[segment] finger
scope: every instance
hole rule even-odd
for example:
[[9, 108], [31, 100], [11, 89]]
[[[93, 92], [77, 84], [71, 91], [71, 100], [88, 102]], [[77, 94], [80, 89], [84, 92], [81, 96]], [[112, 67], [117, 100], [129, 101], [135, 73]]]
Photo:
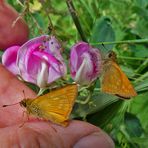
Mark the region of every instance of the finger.
[[[77, 121], [72, 121], [68, 127], [64, 128], [60, 126], [55, 126], [55, 125], [44, 122], [40, 121], [42, 122], [35, 122], [27, 123], [21, 128], [13, 127], [13, 129], [9, 127], [9, 133], [5, 131], [8, 131], [7, 128], [2, 129], [0, 133], [0, 143], [6, 148], [15, 145], [15, 146], [19, 145], [21, 147], [39, 147], [41, 146], [45, 148], [47, 147], [66, 148], [72, 148], [70, 147], [79, 148], [91, 148], [89, 147], [97, 148], [99, 147], [104, 148], [110, 148], [114, 147], [113, 140], [112, 142], [111, 138], [100, 129], [92, 125], [85, 122]], [[3, 138], [8, 139], [4, 144]], [[54, 131], [53, 127], [54, 128], [56, 129]], [[12, 137], [14, 138], [10, 138], [10, 136]]]
[[21, 45], [28, 40], [29, 30], [27, 25], [22, 18], [19, 18], [16, 22], [16, 20], [19, 16], [19, 15], [14, 8], [13, 8], [3, 0], [0, 0], [0, 32], [0, 49], [5, 49], [13, 45]]
[[23, 115], [24, 109], [18, 104], [19, 105], [14, 105], [3, 108], [2, 106], [5, 105], [9, 104], [13, 104], [21, 101], [24, 97], [23, 91], [24, 89], [25, 95], [28, 98], [33, 98], [36, 96], [34, 92], [17, 79], [13, 74], [8, 71], [1, 65], [0, 66], [0, 86], [0, 122], [0, 127], [6, 126], [9, 125], [19, 123], [17, 122], [22, 123], [23, 121]]
[[60, 126], [54, 125], [52, 126], [55, 127], [62, 140], [65, 147], [73, 147], [74, 145], [74, 148], [89, 148], [91, 147], [96, 148], [100, 147], [103, 148], [107, 148], [114, 147], [113, 141], [111, 139], [108, 135], [99, 128], [93, 125], [86, 122], [78, 121], [71, 121], [68, 127], [64, 128]]
[[4, 4], [5, 0], [0, 0], [0, 3], [1, 5]]

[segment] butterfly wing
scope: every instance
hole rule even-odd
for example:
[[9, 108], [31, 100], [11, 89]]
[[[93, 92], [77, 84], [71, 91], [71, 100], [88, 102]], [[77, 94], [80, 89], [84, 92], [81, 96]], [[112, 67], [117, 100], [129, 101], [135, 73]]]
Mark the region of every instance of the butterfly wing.
[[39, 98], [34, 99], [29, 107], [29, 109], [32, 114], [42, 118], [45, 119], [49, 120], [53, 122], [61, 125], [66, 126], [68, 122], [67, 121], [72, 110], [73, 105], [77, 95], [77, 85], [73, 84], [75, 85], [68, 85], [62, 88], [55, 90], [52, 91], [47, 94], [46, 94], [42, 96], [37, 97]]
[[108, 93], [120, 96], [124, 98], [129, 98], [137, 95], [137, 94], [127, 77], [123, 72], [119, 66], [113, 61], [107, 61], [107, 63], [105, 63], [103, 72], [102, 85], [102, 91]]

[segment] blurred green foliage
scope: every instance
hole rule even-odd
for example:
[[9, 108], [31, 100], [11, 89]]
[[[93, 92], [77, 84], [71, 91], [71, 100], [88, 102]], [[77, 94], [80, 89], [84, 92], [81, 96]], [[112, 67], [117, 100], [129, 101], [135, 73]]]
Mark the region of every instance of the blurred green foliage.
[[[94, 94], [87, 104], [76, 103], [72, 116], [74, 118], [83, 119], [96, 125], [101, 127], [111, 135], [115, 142], [117, 148], [129, 148], [144, 148], [148, 147], [148, 119], [147, 115], [148, 111], [148, 70], [148, 42], [138, 44], [131, 42], [132, 43], [116, 44], [104, 44], [105, 48], [101, 45], [94, 45], [101, 49], [102, 53], [104, 53], [108, 50], [114, 50], [117, 54], [119, 63], [122, 69], [130, 79], [134, 85], [139, 95], [131, 100], [123, 101], [114, 96], [103, 94], [99, 92], [99, 83], [96, 84], [95, 92]], [[78, 0], [73, 2], [75, 7], [75, 12], [80, 22], [81, 26], [88, 41], [92, 44], [96, 42], [112, 42], [128, 40], [133, 40], [148, 39], [148, 0]], [[15, 1], [7, 0], [18, 12], [22, 13], [30, 29], [30, 38], [38, 36], [42, 34], [50, 34], [51, 28], [53, 25], [57, 37], [62, 41], [64, 49], [65, 57], [68, 57], [70, 48], [73, 44], [81, 39], [77, 29], [67, 8], [66, 1], [54, 0], [46, 0], [42, 1], [34, 0], [27, 1], [19, 0]], [[82, 98], [77, 98], [83, 100], [83, 95]]]

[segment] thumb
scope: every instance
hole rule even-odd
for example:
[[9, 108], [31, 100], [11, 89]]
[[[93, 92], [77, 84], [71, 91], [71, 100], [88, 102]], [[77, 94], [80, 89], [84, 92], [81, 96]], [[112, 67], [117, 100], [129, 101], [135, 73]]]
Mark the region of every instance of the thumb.
[[89, 148], [91, 147], [96, 148], [100, 147], [101, 148], [113, 148], [114, 146], [114, 144], [111, 138], [104, 132], [99, 128], [93, 125], [86, 122], [78, 121], [72, 120], [74, 121], [71, 121], [68, 127], [64, 128], [60, 126], [54, 125], [52, 125], [57, 131], [61, 138], [65, 147], [83, 148]]
[[106, 134], [100, 129], [88, 123], [80, 121], [71, 121], [69, 125], [70, 126], [65, 127], [65, 128], [48, 122], [42, 121], [38, 121], [34, 122], [28, 122], [21, 128], [18, 127], [18, 125], [6, 127], [7, 128], [1, 128], [0, 131], [0, 143], [1, 147], [9, 148], [10, 147], [22, 147], [26, 148], [31, 147], [42, 147], [47, 148], [51, 147], [62, 148], [73, 148], [71, 147], [78, 148], [113, 148], [114, 146], [113, 142], [110, 137]]

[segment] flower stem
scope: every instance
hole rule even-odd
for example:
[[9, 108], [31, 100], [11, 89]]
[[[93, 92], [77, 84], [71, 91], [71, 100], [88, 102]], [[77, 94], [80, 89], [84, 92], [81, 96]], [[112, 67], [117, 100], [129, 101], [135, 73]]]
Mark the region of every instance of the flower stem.
[[44, 4], [46, 2], [41, 2], [44, 10], [45, 10], [46, 14], [48, 18], [48, 22], [49, 20], [48, 25], [48, 33], [49, 35], [52, 34], [56, 36], [55, 29], [51, 18], [49, 9], [51, 8], [48, 9]]
[[87, 42], [87, 40], [85, 36], [82, 28], [78, 17], [76, 13], [75, 7], [74, 6], [72, 0], [66, 0], [67, 6], [70, 13], [74, 22], [77, 29], [80, 35], [82, 40], [86, 42]]
[[134, 84], [135, 82], [135, 84], [141, 82], [148, 77], [148, 72], [145, 73], [135, 80]]
[[148, 68], [148, 59], [147, 59], [137, 68], [136, 73], [141, 73], [147, 66]]
[[88, 103], [90, 99], [91, 95], [89, 94], [88, 96], [84, 101], [80, 100], [76, 100], [76, 103], [84, 105]]
[[138, 60], [145, 61], [147, 59], [145, 58], [137, 57], [133, 57], [121, 56], [117, 56], [118, 59], [123, 59], [134, 60]]
[[103, 45], [112, 44], [126, 44], [137, 43], [141, 43], [148, 42], [148, 38], [144, 39], [130, 40], [120, 41], [108, 42], [102, 42], [92, 43], [89, 44], [93, 45], [98, 45], [105, 44]]
[[90, 100], [92, 96], [93, 92], [94, 91], [96, 82], [95, 82], [87, 88], [88, 92], [88, 95], [85, 100], [81, 101], [83, 100], [76, 100], [77, 103], [82, 104], [83, 104], [83, 105], [88, 103]]
[[40, 89], [37, 95], [38, 96], [42, 95], [43, 93], [46, 89], [47, 88], [40, 88]]

